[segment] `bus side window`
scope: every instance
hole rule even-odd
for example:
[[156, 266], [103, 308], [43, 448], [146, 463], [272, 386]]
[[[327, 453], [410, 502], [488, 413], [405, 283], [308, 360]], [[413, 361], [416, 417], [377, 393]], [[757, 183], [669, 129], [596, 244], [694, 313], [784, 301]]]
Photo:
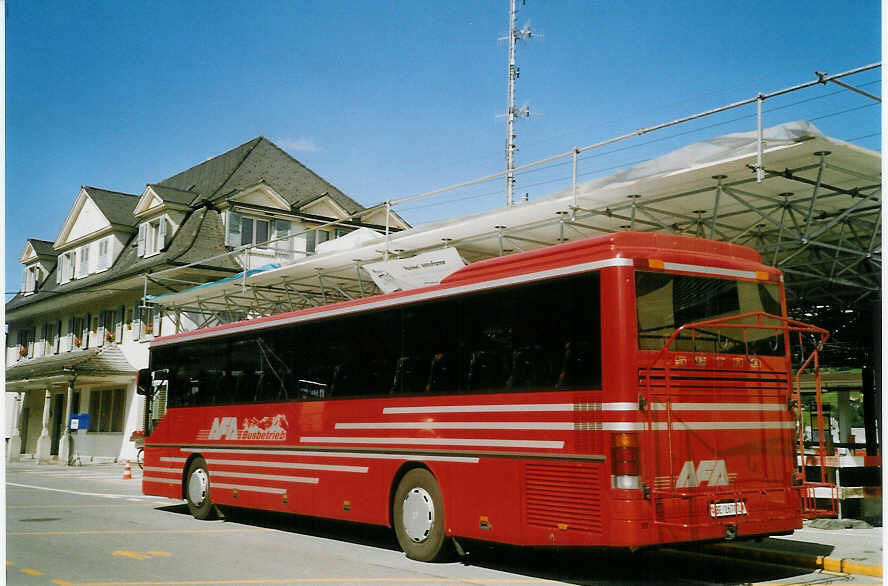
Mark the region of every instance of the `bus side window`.
[[450, 356], [445, 353], [436, 353], [430, 359], [428, 376], [424, 390], [426, 392], [436, 392], [456, 389], [456, 378]]
[[529, 345], [513, 350], [511, 373], [506, 383], [507, 388], [534, 387], [541, 385], [543, 381], [548, 380], [548, 366], [545, 359], [543, 347], [539, 345]]

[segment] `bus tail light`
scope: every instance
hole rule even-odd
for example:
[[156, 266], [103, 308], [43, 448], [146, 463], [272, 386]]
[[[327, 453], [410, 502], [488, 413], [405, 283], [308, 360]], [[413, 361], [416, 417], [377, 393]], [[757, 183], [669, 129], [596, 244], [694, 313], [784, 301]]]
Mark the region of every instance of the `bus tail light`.
[[611, 450], [612, 462], [612, 487], [616, 489], [641, 489], [640, 472], [640, 458], [639, 433], [623, 433], [616, 433], [612, 435], [612, 446]]

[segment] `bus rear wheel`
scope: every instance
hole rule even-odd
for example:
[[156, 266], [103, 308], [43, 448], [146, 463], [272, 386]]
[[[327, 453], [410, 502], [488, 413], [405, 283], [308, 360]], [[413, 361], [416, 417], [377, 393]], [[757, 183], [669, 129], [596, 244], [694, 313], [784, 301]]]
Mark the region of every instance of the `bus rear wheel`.
[[208, 472], [205, 460], [200, 457], [193, 459], [190, 465], [186, 477], [186, 498], [189, 510], [196, 519], [203, 520], [209, 519], [213, 517], [213, 508], [210, 499], [210, 485]]
[[404, 475], [395, 492], [393, 506], [393, 523], [397, 539], [402, 549], [409, 558], [419, 561], [439, 561], [448, 557], [451, 552], [450, 544], [446, 542], [444, 526], [444, 511], [441, 491], [435, 478], [427, 469], [415, 468]]

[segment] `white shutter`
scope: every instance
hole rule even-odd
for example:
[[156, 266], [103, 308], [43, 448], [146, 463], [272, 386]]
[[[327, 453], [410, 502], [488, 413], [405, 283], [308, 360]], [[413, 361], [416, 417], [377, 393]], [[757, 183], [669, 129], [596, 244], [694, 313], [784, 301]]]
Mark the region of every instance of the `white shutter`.
[[133, 340], [139, 340], [140, 336], [141, 324], [140, 314], [141, 310], [141, 303], [136, 303], [133, 310], [132, 332]]
[[24, 293], [30, 292], [28, 286], [30, 271], [27, 267], [23, 272], [22, 287], [21, 291]]
[[227, 211], [227, 224], [225, 244], [227, 246], [237, 247], [241, 245], [241, 215], [231, 210]]
[[97, 270], [105, 270], [108, 266], [108, 252], [109, 248], [108, 243], [108, 238], [99, 241], [98, 247]]
[[82, 330], [80, 335], [82, 340], [82, 346], [84, 349], [89, 347], [89, 334], [91, 326], [91, 315], [88, 313], [83, 316], [82, 321]]
[[143, 257], [145, 253], [145, 244], [147, 228], [147, 224], [142, 222], [139, 226], [138, 237], [137, 250], [137, 254], [139, 257]]
[[158, 248], [157, 252], [166, 248], [167, 242], [167, 220], [163, 215], [159, 220]]
[[43, 355], [50, 355], [49, 349], [47, 343], [47, 330], [48, 326], [45, 322], [40, 328], [38, 342], [41, 346]]
[[121, 343], [123, 339], [124, 328], [125, 312], [125, 306], [120, 305], [117, 310], [116, 314], [115, 333], [115, 341]]
[[79, 277], [84, 277], [90, 273], [89, 266], [89, 252], [91, 246], [88, 244], [80, 248], [80, 258], [78, 274]]
[[273, 221], [273, 232], [272, 237], [275, 241], [272, 246], [279, 251], [291, 251], [291, 240], [289, 239], [275, 240], [287, 236], [290, 231], [290, 222], [286, 220], [278, 219]]

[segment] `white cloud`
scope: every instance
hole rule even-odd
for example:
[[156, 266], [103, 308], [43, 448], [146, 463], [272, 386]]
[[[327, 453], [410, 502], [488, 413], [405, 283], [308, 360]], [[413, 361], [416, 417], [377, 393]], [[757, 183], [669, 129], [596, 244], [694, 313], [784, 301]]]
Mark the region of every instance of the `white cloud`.
[[297, 138], [284, 138], [274, 141], [282, 148], [289, 151], [302, 152], [313, 152], [321, 150], [314, 142], [313, 138], [309, 137], [301, 137]]

